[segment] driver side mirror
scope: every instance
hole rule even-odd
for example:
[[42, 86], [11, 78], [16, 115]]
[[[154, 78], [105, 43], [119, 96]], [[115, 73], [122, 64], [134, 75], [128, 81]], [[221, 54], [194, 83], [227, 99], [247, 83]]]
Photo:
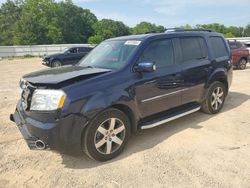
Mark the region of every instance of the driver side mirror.
[[154, 72], [156, 70], [156, 66], [154, 62], [146, 61], [148, 62], [141, 62], [137, 64], [134, 68], [135, 71], [138, 72]]

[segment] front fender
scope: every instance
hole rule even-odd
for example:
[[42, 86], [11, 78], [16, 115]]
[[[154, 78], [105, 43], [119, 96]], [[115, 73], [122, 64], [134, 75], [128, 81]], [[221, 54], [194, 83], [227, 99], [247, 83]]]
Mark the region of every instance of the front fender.
[[120, 93], [116, 92], [109, 93], [101, 92], [97, 93], [88, 100], [83, 106], [81, 112], [85, 116], [90, 120], [92, 119], [104, 110], [111, 107], [113, 108], [117, 108], [121, 110], [126, 114], [128, 115], [128, 117], [131, 121], [133, 128], [133, 130], [136, 130], [136, 125], [140, 118], [134, 98], [134, 96], [125, 91], [124, 91]]

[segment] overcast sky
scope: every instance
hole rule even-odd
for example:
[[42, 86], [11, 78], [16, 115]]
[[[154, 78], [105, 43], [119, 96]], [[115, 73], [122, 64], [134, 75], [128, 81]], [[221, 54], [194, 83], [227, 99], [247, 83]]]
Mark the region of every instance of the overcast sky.
[[[221, 23], [226, 25], [245, 26], [250, 22], [250, 0], [136, 0], [73, 0], [74, 3], [84, 8], [90, 9], [99, 19], [106, 18], [122, 21], [128, 25], [133, 26], [142, 21], [147, 21], [162, 25], [166, 27], [172, 27], [187, 24], [193, 25], [211, 23]], [[0, 0], [0, 2], [5, 2], [5, 0]]]

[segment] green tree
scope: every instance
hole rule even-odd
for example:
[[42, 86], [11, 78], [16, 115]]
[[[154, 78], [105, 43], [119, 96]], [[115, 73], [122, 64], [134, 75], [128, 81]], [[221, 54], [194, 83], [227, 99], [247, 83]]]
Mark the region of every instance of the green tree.
[[90, 37], [88, 41], [91, 43], [99, 43], [104, 40], [110, 38], [115, 37], [122, 36], [130, 34], [129, 31], [129, 27], [124, 24], [123, 22], [111, 20], [112, 19], [102, 19], [94, 24], [93, 26], [95, 33], [95, 35], [91, 37]]
[[[21, 6], [17, 6], [14, 1], [8, 0], [8, 7], [16, 7], [20, 9], [17, 16], [9, 12], [17, 12], [14, 8], [10, 9], [12, 11], [4, 11], [7, 13], [3, 14], [2, 12], [7, 8], [1, 6], [0, 13], [0, 24], [2, 27], [0, 40], [1, 44], [5, 44], [9, 45], [14, 44], [41, 44], [64, 43], [83, 43], [87, 42], [87, 39], [94, 34], [94, 30], [92, 26], [97, 20], [96, 16], [86, 9], [84, 9], [73, 4], [72, 1], [68, 0], [58, 3], [53, 0], [28, 0], [20, 1]], [[10, 15], [15, 16], [15, 22], [10, 20], [11, 18], [4, 22], [4, 18], [5, 14]], [[11, 25], [7, 28], [13, 28], [10, 33], [6, 28], [5, 23], [5, 22]], [[3, 31], [6, 31], [6, 37]], [[6, 40], [7, 37], [10, 41]]]
[[93, 44], [97, 44], [101, 43], [104, 39], [103, 37], [99, 35], [94, 35], [96, 36], [92, 36], [88, 39], [88, 43]]
[[224, 34], [224, 37], [227, 38], [234, 38], [235, 37], [231, 32], [227, 32], [229, 33]]
[[250, 23], [245, 27], [244, 32], [244, 36], [249, 37], [250, 37]]
[[164, 32], [165, 30], [166, 29], [162, 26], [158, 26], [154, 24], [147, 22], [142, 22], [138, 24], [132, 29], [132, 33], [135, 34], [143, 34], [151, 32]]
[[180, 26], [180, 28], [187, 29], [192, 29], [192, 26], [188, 24], [187, 24], [183, 26]]
[[63, 38], [61, 42], [64, 43], [86, 43], [88, 38], [93, 35], [94, 35], [94, 30], [92, 26], [97, 22], [97, 20], [96, 16], [89, 11], [89, 10], [78, 7], [70, 2], [60, 2], [58, 5], [57, 12], [58, 24], [61, 29], [62, 34]]
[[0, 9], [0, 45], [13, 45], [13, 38], [15, 34], [15, 29], [17, 21], [19, 18], [22, 10], [21, 1], [15, 1], [7, 0], [7, 2], [3, 4], [2, 5]]
[[47, 34], [48, 32], [48, 27], [51, 20], [54, 16], [54, 12], [55, 4], [53, 0], [39, 0], [41, 1], [33, 0], [25, 0], [23, 6], [20, 18], [17, 22], [17, 26], [15, 32], [14, 43], [17, 44], [49, 44], [53, 42], [49, 37]]
[[243, 28], [241, 27], [240, 27], [231, 26], [227, 28], [227, 31], [232, 33], [235, 37], [241, 37], [242, 35]]

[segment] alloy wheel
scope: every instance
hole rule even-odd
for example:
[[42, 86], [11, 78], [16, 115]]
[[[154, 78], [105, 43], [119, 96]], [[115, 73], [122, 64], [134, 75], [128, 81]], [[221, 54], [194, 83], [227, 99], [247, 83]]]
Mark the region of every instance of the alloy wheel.
[[104, 121], [104, 122], [100, 124], [96, 131], [94, 139], [95, 148], [99, 153], [108, 155], [113, 153], [119, 149], [124, 141], [125, 137], [126, 129], [124, 124], [120, 119], [116, 118], [111, 118]]
[[212, 94], [211, 107], [214, 109], [212, 110], [216, 110], [220, 109], [223, 104], [224, 98], [224, 93], [222, 88], [220, 87], [216, 87], [213, 92]]

